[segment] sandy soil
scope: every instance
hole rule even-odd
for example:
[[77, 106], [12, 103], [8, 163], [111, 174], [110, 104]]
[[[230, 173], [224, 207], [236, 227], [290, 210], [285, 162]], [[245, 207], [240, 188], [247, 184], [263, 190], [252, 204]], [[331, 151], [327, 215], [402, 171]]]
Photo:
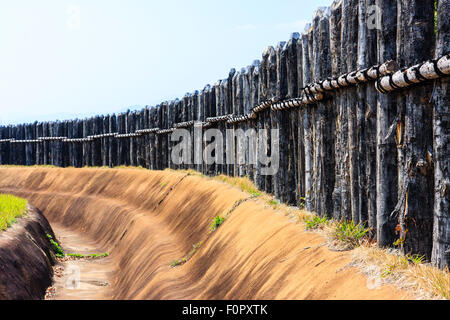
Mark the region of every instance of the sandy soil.
[[[248, 194], [219, 182], [195, 176], [187, 176], [183, 173], [125, 169], [0, 168], [0, 192], [7, 192], [24, 197], [44, 212], [66, 250], [89, 253], [111, 252], [108, 258], [90, 261], [78, 261], [81, 271], [81, 289], [77, 291], [63, 289], [65, 277], [55, 283], [58, 288], [57, 298], [66, 299], [321, 299], [407, 299], [406, 293], [388, 285], [372, 288], [369, 280], [355, 269], [347, 266], [350, 261], [349, 252], [332, 252], [325, 245], [325, 239], [317, 234], [306, 232], [260, 200], [252, 199], [239, 205], [220, 228], [208, 237], [209, 227], [214, 216], [226, 214], [237, 201], [248, 198]], [[205, 241], [192, 259], [182, 266], [171, 268], [170, 263], [187, 255], [194, 244]]]

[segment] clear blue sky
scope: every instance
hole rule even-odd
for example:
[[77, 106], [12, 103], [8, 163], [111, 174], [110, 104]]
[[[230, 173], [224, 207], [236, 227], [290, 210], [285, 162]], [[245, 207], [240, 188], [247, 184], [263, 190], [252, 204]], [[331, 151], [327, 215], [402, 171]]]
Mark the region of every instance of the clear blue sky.
[[239, 69], [260, 58], [265, 47], [287, 39], [293, 31], [303, 31], [305, 23], [311, 21], [313, 13], [319, 6], [329, 6], [333, 0], [285, 0], [273, 1], [263, 0], [192, 0], [188, 1], [176, 0], [157, 1], [147, 0], [14, 0], [0, 2], [0, 125], [25, 122], [78, 118], [98, 114], [112, 113], [147, 105], [155, 105], [163, 101], [181, 97], [187, 92], [192, 92], [226, 77], [232, 67]]

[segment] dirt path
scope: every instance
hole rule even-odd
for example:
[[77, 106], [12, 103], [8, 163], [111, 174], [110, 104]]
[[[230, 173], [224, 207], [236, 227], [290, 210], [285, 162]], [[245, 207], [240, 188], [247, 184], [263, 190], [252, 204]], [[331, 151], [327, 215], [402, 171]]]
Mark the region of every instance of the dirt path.
[[[110, 257], [105, 258], [89, 259], [76, 259], [64, 261], [55, 267], [62, 271], [59, 276], [54, 276], [54, 284], [55, 294], [51, 299], [58, 300], [72, 300], [111, 299], [112, 295], [111, 280], [114, 267]], [[65, 253], [75, 253], [84, 254], [105, 253], [104, 248], [99, 247], [97, 243], [85, 235], [53, 223], [52, 227], [59, 242]]]

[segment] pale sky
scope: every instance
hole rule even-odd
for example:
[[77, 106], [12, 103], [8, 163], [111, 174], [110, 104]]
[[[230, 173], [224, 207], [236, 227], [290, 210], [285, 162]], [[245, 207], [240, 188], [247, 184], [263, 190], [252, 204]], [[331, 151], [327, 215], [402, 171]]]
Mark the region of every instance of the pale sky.
[[314, 11], [320, 6], [329, 6], [333, 0], [281, 0], [277, 1], [259, 0], [192, 0], [188, 1], [174, 0], [159, 1], [145, 0], [9, 0], [0, 2], [0, 125], [38, 121], [62, 120], [123, 111], [129, 108], [135, 109], [182, 97], [187, 92], [192, 92], [226, 77], [231, 68], [241, 69], [260, 57], [265, 47], [289, 39], [291, 32], [302, 32], [306, 23], [311, 22]]

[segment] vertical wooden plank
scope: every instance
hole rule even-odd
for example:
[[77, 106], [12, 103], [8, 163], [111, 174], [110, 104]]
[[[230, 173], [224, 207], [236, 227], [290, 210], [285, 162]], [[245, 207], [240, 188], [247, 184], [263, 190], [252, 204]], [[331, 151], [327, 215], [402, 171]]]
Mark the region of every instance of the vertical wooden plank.
[[[299, 190], [299, 184], [298, 177], [299, 179], [298, 138], [298, 116], [299, 114], [297, 109], [289, 109], [286, 111], [289, 122], [288, 163], [288, 175], [291, 180], [287, 183], [288, 188], [287, 192], [290, 203], [298, 205], [300, 197]], [[300, 33], [292, 33], [290, 38], [286, 46], [287, 54], [286, 64], [287, 74], [287, 98], [295, 98], [298, 94], [298, 52], [298, 41], [300, 37]]]
[[[431, 160], [427, 161], [427, 155], [432, 149], [433, 143], [432, 120], [433, 107], [431, 103], [433, 86], [428, 84], [423, 84], [418, 87], [408, 91], [406, 98], [405, 123], [405, 143], [406, 149], [404, 175], [407, 175], [408, 185], [405, 185], [402, 191], [406, 192], [406, 208], [405, 227], [407, 231], [404, 246], [404, 251], [424, 255], [431, 260], [432, 243], [433, 217], [433, 196], [434, 185], [433, 170]], [[407, 39], [406, 61], [408, 65], [414, 65], [428, 59], [432, 55], [433, 43], [428, 40], [433, 38], [434, 32], [434, 6], [432, 1], [411, 0], [402, 2], [405, 6], [408, 25], [405, 32]]]
[[[330, 214], [333, 210], [332, 196], [334, 184], [334, 138], [335, 124], [333, 120], [333, 111], [329, 99], [323, 101], [319, 101], [314, 110], [314, 160], [313, 164], [314, 180], [315, 186], [313, 186], [315, 203], [315, 210], [322, 216]], [[317, 11], [313, 21], [314, 21], [314, 76], [316, 82], [327, 78], [331, 72], [329, 17], [329, 8], [322, 8]]]
[[[239, 116], [243, 114], [243, 98], [242, 93], [243, 87], [242, 76], [243, 70], [239, 70], [241, 71], [237, 71], [233, 78], [233, 115]], [[242, 157], [238, 152], [238, 148], [242, 148], [241, 145], [242, 141], [239, 139], [235, 139], [234, 146], [235, 146], [233, 151], [234, 155], [234, 176], [244, 176], [244, 167], [242, 163]], [[237, 130], [241, 128], [241, 123], [234, 123], [233, 126], [233, 131], [235, 134]]]
[[[344, 219], [348, 220], [352, 219], [351, 208], [351, 197], [349, 163], [350, 159], [349, 148], [349, 132], [348, 128], [349, 124], [348, 117], [348, 99], [349, 95], [348, 88], [340, 89], [340, 105], [338, 118], [340, 123], [339, 129], [340, 137], [340, 163], [339, 174], [341, 198], [341, 206], [340, 219]], [[341, 69], [341, 74], [343, 74], [353, 70], [349, 70], [348, 62], [348, 43], [351, 38], [351, 0], [342, 0], [342, 11], [341, 46], [341, 61], [340, 65]]]
[[[276, 98], [277, 78], [277, 58], [275, 48], [271, 46], [268, 46], [264, 54], [267, 58], [266, 63], [267, 99]], [[267, 139], [267, 155], [271, 154], [271, 139], [272, 119], [271, 119], [273, 115], [269, 107], [268, 109], [264, 110], [265, 128], [268, 134]], [[279, 189], [275, 182], [275, 175], [266, 175], [266, 192], [273, 193], [275, 197], [279, 198]]]
[[[348, 136], [348, 156], [348, 170], [350, 181], [350, 192], [351, 218], [355, 223], [359, 223], [360, 215], [359, 192], [359, 164], [358, 129], [357, 124], [358, 102], [357, 88], [353, 86], [346, 87], [347, 99]], [[357, 70], [358, 38], [358, 0], [348, 0], [348, 14], [347, 25], [348, 31], [346, 39], [347, 53], [347, 72], [352, 72]]]
[[[101, 143], [102, 161], [102, 166], [107, 167], [105, 166], [109, 166], [109, 151], [110, 147], [109, 143], [109, 139], [110, 138], [106, 137], [101, 139]], [[107, 134], [109, 133], [110, 115], [108, 114], [102, 118], [102, 129], [101, 133], [103, 134]]]
[[[299, 208], [303, 208], [305, 204], [304, 202], [305, 196], [305, 158], [304, 135], [304, 129], [303, 124], [304, 112], [305, 112], [304, 108], [300, 107], [295, 111], [297, 114], [297, 170], [297, 183], [296, 187], [297, 191], [297, 205]], [[305, 85], [303, 78], [303, 48], [302, 43], [301, 36], [299, 33], [299, 38], [297, 42], [297, 86], [297, 97], [301, 97], [303, 93], [303, 89]]]
[[[306, 210], [311, 211], [312, 209], [312, 176], [311, 167], [312, 163], [311, 136], [310, 124], [311, 122], [311, 107], [307, 106], [304, 111], [303, 116], [304, 139], [304, 143], [305, 175], [305, 206]], [[311, 63], [310, 56], [309, 31], [311, 25], [306, 25], [305, 32], [302, 36], [302, 61], [303, 83], [307, 85], [307, 84], [311, 83]]]
[[[371, 228], [371, 236], [375, 238], [377, 227], [377, 207], [376, 198], [377, 148], [376, 139], [377, 131], [377, 92], [372, 82], [366, 85], [366, 97], [365, 101], [366, 105], [365, 121], [366, 137], [366, 174], [367, 186], [366, 190], [367, 198], [367, 211], [368, 227]], [[371, 21], [370, 28], [367, 24], [366, 47], [366, 62], [368, 66], [377, 65], [377, 30], [373, 24], [373, 20], [370, 20], [374, 13], [372, 11], [375, 4], [375, 0], [366, 0], [366, 22]]]
[[[333, 99], [333, 117], [335, 120], [335, 146], [334, 150], [335, 164], [335, 182], [332, 196], [333, 206], [332, 217], [337, 220], [341, 219], [342, 203], [342, 165], [343, 154], [342, 133], [343, 129], [342, 122], [342, 102], [344, 98], [342, 96], [342, 90], [336, 90]], [[331, 64], [331, 74], [334, 79], [341, 75], [342, 69], [341, 62], [343, 59], [341, 52], [342, 20], [342, 0], [336, 1], [331, 5], [330, 26], [330, 42]]]
[[[153, 171], [157, 169], [156, 162], [156, 154], [157, 156], [156, 149], [156, 141], [157, 135], [155, 134], [150, 134], [150, 167]], [[156, 115], [157, 111], [156, 107], [151, 107], [151, 109], [149, 113], [150, 117], [150, 121], [149, 121], [151, 129], [152, 128], [157, 128], [158, 124], [157, 123], [157, 119]]]
[[[145, 168], [150, 169], [150, 134], [147, 133], [143, 135], [144, 153]], [[144, 110], [144, 120], [143, 118], [144, 124], [144, 128], [149, 130], [150, 126], [150, 107], [146, 106]]]
[[[277, 198], [286, 203], [293, 203], [292, 194], [288, 191], [289, 186], [293, 184], [293, 173], [288, 171], [289, 161], [289, 120], [288, 113], [284, 111], [277, 111], [272, 113], [272, 127], [279, 129], [279, 170], [274, 176], [274, 184], [277, 184], [278, 192]], [[286, 99], [288, 92], [287, 61], [287, 51], [286, 42], [281, 42], [277, 44], [276, 53], [276, 97], [282, 100]]]
[[[255, 60], [249, 68], [247, 78], [248, 78], [249, 94], [248, 99], [249, 99], [246, 111], [246, 114], [251, 114], [251, 109], [258, 105], [259, 99], [259, 72], [258, 68], [260, 63], [259, 60]], [[256, 137], [256, 144], [249, 141], [248, 150], [252, 153], [254, 158], [252, 159], [253, 163], [257, 161], [257, 156], [258, 152], [257, 148], [258, 144], [257, 136], [258, 132], [258, 119], [251, 119], [248, 123], [248, 129], [255, 131]], [[249, 164], [249, 175], [251, 180], [256, 184], [256, 180], [259, 179], [257, 169], [257, 163]], [[248, 154], [248, 161], [250, 160], [249, 158], [250, 154]]]
[[[261, 62], [259, 68], [259, 103], [265, 102], [268, 98], [268, 66], [269, 48], [266, 48], [262, 54]], [[261, 161], [268, 151], [268, 143], [266, 147], [266, 142], [263, 136], [259, 134], [258, 141], [258, 170], [262, 171], [261, 170], [263, 165]], [[258, 130], [266, 130], [267, 121], [266, 120], [268, 111], [264, 110], [258, 113]], [[260, 189], [268, 193], [272, 192], [271, 191], [271, 182], [268, 175], [261, 175]]]
[[[119, 140], [114, 137], [109, 137], [109, 146], [110, 144], [109, 153], [109, 167], [114, 167], [118, 165], [118, 155], [117, 157], [118, 151], [117, 152], [118, 146], [118, 141]], [[109, 123], [109, 133], [114, 133], [118, 132], [118, 121], [117, 116], [114, 114], [110, 116]]]
[[[36, 148], [36, 153], [37, 165], [42, 165], [43, 163], [43, 144], [42, 142], [38, 142]], [[44, 136], [43, 135], [43, 126], [42, 122], [39, 122], [36, 126], [36, 138]]]
[[[0, 144], [0, 164], [3, 165], [7, 164], [6, 155], [6, 149], [9, 148], [9, 142], [3, 142], [1, 143]], [[6, 133], [6, 127], [4, 126], [0, 126], [0, 139], [4, 140], [9, 138]]]
[[[42, 164], [44, 165], [48, 165], [50, 164], [49, 157], [49, 142], [47, 141], [45, 141], [41, 144], [43, 144], [43, 160]], [[42, 137], [46, 137], [50, 136], [49, 131], [49, 124], [48, 122], [44, 122], [43, 125]]]
[[[31, 143], [26, 143], [25, 146], [25, 165], [29, 166], [30, 165], [32, 164], [32, 152], [33, 144]], [[30, 124], [26, 124], [28, 125], [25, 125], [25, 140], [31, 140], [32, 138], [31, 131], [32, 133], [32, 128]]]
[[[216, 116], [220, 116], [223, 115], [223, 92], [222, 81], [218, 80], [214, 86], [215, 94], [215, 105], [214, 107]], [[223, 165], [219, 163], [218, 162], [219, 156], [217, 148], [216, 147], [215, 153], [216, 151], [215, 157], [216, 161], [215, 162], [215, 170], [214, 175], [218, 175], [222, 173], [223, 171]], [[219, 130], [220, 130], [220, 124], [214, 124], [214, 127]]]
[[[175, 107], [178, 100], [173, 100], [169, 102], [168, 117], [168, 128], [172, 128], [174, 124], [174, 115], [176, 110]], [[167, 134], [167, 144], [168, 168], [173, 169], [173, 165], [171, 153], [172, 151], [171, 134]]]
[[[129, 142], [129, 158], [130, 160], [129, 165], [135, 167], [137, 166], [137, 142], [135, 137], [129, 137], [131, 138], [127, 139]], [[127, 133], [131, 134], [135, 133], [136, 129], [136, 113], [137, 112], [133, 111], [128, 114], [127, 123]]]
[[[433, 121], [434, 142], [433, 147], [433, 158], [435, 167], [434, 182], [434, 211], [433, 236], [432, 263], [441, 268], [450, 267], [450, 190], [449, 165], [450, 153], [449, 149], [450, 141], [450, 100], [449, 83], [448, 79], [436, 80], [436, 84], [433, 95], [434, 106]], [[450, 21], [448, 18], [450, 14], [450, 0], [439, 0], [437, 3], [437, 30], [435, 59], [449, 52], [450, 52]]]
[[[396, 115], [395, 96], [390, 95], [378, 94], [377, 101], [377, 177], [376, 181], [377, 185], [377, 241], [379, 245], [383, 247], [392, 245], [395, 239], [395, 228], [396, 224], [395, 219], [390, 216], [394, 208], [397, 196], [397, 167], [396, 163], [397, 157], [396, 146], [391, 139], [384, 141], [389, 129]], [[381, 17], [378, 18], [380, 22], [377, 32], [377, 38], [378, 64], [395, 58], [396, 54], [396, 19], [397, 1], [393, 0], [376, 0], [375, 4], [381, 12]]]
[[[233, 92], [233, 79], [236, 73], [236, 69], [232, 68], [229, 73], [228, 78], [226, 83], [227, 95], [227, 112], [228, 114], [232, 114], [234, 113]], [[227, 161], [227, 175], [232, 176], [236, 175], [235, 174], [234, 167], [234, 163], [228, 163]], [[226, 125], [226, 130], [233, 130], [233, 125], [229, 124]], [[234, 152], [231, 157], [232, 158], [234, 159]], [[234, 150], [229, 150], [232, 151]]]

